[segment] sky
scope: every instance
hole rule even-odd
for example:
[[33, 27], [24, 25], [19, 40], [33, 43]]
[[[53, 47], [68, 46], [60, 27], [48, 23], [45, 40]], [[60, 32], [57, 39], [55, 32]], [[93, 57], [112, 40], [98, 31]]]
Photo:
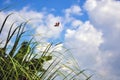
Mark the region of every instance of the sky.
[[[9, 18], [9, 22], [7, 22], [6, 27], [3, 32], [3, 36], [7, 35], [6, 33], [9, 28], [9, 26], [12, 22], [17, 21], [22, 22], [31, 19], [31, 20], [26, 28], [30, 33], [36, 35], [36, 40], [41, 41], [58, 43], [56, 42], [62, 42], [62, 45], [69, 49], [70, 49], [74, 56], [78, 61], [81, 67], [82, 68], [87, 69], [93, 73], [94, 74], [92, 78], [92, 80], [120, 80], [120, 61], [119, 63], [120, 55], [120, 42], [119, 44], [120, 38], [120, 0], [0, 0], [0, 9], [1, 9], [7, 6], [10, 6], [9, 9], [5, 10], [2, 12], [0, 12], [0, 26], [5, 17], [6, 16], [10, 13], [15, 13]], [[60, 25], [57, 27], [54, 26], [56, 22], [60, 22]], [[3, 40], [6, 37], [2, 37]]]

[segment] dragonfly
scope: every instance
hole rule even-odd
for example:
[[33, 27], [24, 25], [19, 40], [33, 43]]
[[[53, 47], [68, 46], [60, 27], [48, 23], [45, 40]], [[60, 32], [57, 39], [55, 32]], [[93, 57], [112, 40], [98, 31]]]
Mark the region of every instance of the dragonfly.
[[56, 22], [54, 26], [57, 27], [59, 27], [60, 23], [61, 22]]

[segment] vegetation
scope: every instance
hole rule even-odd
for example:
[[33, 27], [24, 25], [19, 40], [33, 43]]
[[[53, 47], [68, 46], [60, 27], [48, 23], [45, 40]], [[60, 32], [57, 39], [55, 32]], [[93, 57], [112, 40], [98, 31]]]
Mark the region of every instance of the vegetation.
[[[71, 63], [69, 62], [69, 64], [74, 64], [72, 66], [68, 65], [68, 63], [64, 61], [66, 60], [66, 61], [70, 59], [65, 58], [64, 60], [63, 58], [64, 54], [60, 52], [55, 51], [57, 45], [59, 45], [60, 44], [53, 45], [52, 43], [47, 45], [45, 49], [42, 51], [38, 50], [37, 52], [36, 50], [37, 46], [42, 43], [35, 42], [34, 38], [33, 38], [27, 41], [25, 41], [22, 39], [24, 34], [26, 33], [25, 28], [26, 24], [27, 26], [28, 21], [21, 23], [14, 28], [13, 27], [15, 23], [11, 23], [9, 30], [6, 37], [7, 37], [5, 41], [2, 41], [1, 37], [0, 40], [0, 79], [3, 80], [81, 80], [89, 80], [91, 76], [89, 77], [85, 74], [84, 73], [85, 70], [81, 70], [77, 64], [74, 58], [71, 58], [73, 62]], [[4, 20], [0, 28], [0, 37], [2, 33], [4, 28], [6, 27], [5, 25], [8, 20], [9, 16], [13, 15], [11, 14], [9, 14]], [[10, 43], [11, 42], [12, 42], [12, 46], [9, 47]], [[67, 49], [64, 51], [68, 51]], [[56, 55], [54, 54], [55, 52], [56, 54]]]

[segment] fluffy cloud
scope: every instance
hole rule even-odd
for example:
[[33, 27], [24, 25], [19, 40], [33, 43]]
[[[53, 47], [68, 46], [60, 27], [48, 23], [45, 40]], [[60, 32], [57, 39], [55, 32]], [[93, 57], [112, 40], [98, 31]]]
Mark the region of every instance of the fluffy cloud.
[[82, 25], [82, 21], [78, 20], [73, 20], [71, 24], [71, 27], [72, 25], [75, 29], [76, 28]]
[[118, 63], [120, 56], [119, 58], [120, 54], [120, 47], [119, 43], [120, 39], [120, 15], [119, 17], [120, 11], [120, 2], [117, 0], [87, 0], [84, 6], [88, 13], [89, 18], [91, 23], [98, 29], [99, 29], [103, 32], [103, 36], [105, 41], [104, 42], [100, 47], [100, 48], [102, 51], [101, 55], [102, 57], [103, 63], [102, 61], [101, 68], [104, 69], [100, 71], [104, 74], [101, 75], [105, 74], [105, 79], [102, 80], [119, 80], [120, 78], [118, 75], [120, 74], [119, 68], [117, 67], [120, 67], [119, 61]]
[[[40, 40], [40, 39], [44, 38], [43, 37], [47, 39], [50, 38], [57, 38], [59, 37], [61, 32], [63, 28], [62, 29], [62, 24], [60, 23], [59, 27], [54, 27], [55, 23], [57, 22], [61, 22], [62, 18], [59, 16], [55, 16], [52, 14], [48, 14], [47, 12], [43, 11], [39, 12], [31, 10], [30, 11], [28, 7], [24, 7], [22, 10], [18, 11], [12, 10], [14, 11], [5, 12], [1, 12], [0, 15], [1, 20], [0, 18], [0, 23], [1, 25], [3, 21], [6, 16], [10, 13], [14, 13], [14, 14], [10, 16], [6, 24], [5, 25], [6, 27], [4, 29], [2, 35], [3, 33], [5, 37], [6, 36], [9, 29], [11, 24], [15, 21], [23, 22], [29, 20], [30, 20], [26, 29], [29, 29], [28, 33], [29, 31], [31, 34], [31, 30], [33, 34], [34, 31], [34, 36], [36, 36], [36, 39]], [[3, 38], [5, 39], [6, 38], [2, 37]]]
[[87, 0], [85, 5], [86, 9], [88, 12], [90, 19], [92, 19], [93, 22], [102, 27], [103, 25], [103, 27], [106, 26], [102, 24], [106, 24], [107, 26], [105, 27], [109, 27], [108, 28], [110, 27], [112, 28], [119, 29], [120, 28], [119, 23], [120, 17], [118, 16], [120, 13], [120, 2], [113, 0], [104, 0], [100, 1], [94, 0]]
[[[81, 20], [76, 19], [76, 17], [79, 17], [82, 16], [83, 13], [82, 13], [82, 10], [81, 7], [77, 5], [72, 5], [71, 7], [64, 10], [64, 21], [63, 23], [65, 26], [64, 27], [66, 27], [66, 28], [76, 28], [82, 24], [82, 21]], [[70, 26], [68, 27], [68, 26]], [[67, 27], [66, 26], [67, 26]]]
[[68, 18], [70, 15], [81, 15], [81, 9], [78, 5], [74, 5], [69, 8], [65, 10], [65, 13]]
[[75, 30], [76, 29], [71, 30], [73, 29], [67, 29], [65, 36], [65, 45], [71, 49], [72, 49], [72, 50], [74, 54], [72, 55], [75, 55], [79, 61], [81, 67], [86, 68], [91, 68], [96, 65], [97, 61], [97, 60], [96, 56], [100, 53], [99, 48], [101, 44], [104, 41], [102, 37], [102, 32], [95, 29], [93, 25], [88, 21], [87, 21], [80, 26], [79, 27], [79, 28]]
[[[80, 27], [76, 30], [72, 30], [68, 29], [67, 32], [68, 33], [64, 36], [68, 39], [70, 38], [70, 40], [73, 39], [75, 38], [76, 40], [81, 41], [84, 43], [89, 44], [87, 45], [92, 45], [98, 47], [99, 47], [99, 46], [103, 41], [101, 38], [102, 33], [97, 31], [90, 23], [91, 22], [87, 21], [80, 26], [82, 27]], [[73, 37], [74, 35], [74, 38]]]

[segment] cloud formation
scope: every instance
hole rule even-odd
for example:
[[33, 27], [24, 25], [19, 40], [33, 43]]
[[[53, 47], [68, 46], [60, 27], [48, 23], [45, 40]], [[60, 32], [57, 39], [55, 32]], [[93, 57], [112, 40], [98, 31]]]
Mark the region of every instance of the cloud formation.
[[[1, 20], [0, 24], [2, 24], [3, 21], [6, 16], [10, 13], [14, 13], [14, 14], [10, 16], [5, 26], [6, 26], [3, 31], [4, 36], [8, 35], [6, 33], [9, 29], [11, 24], [15, 21], [18, 21], [19, 23], [22, 22], [29, 20], [28, 26], [27, 26], [26, 30], [30, 29], [28, 30], [32, 31], [32, 34], [34, 31], [34, 36], [36, 36], [36, 39], [41, 40], [39, 39], [46, 38], [43, 40], [50, 38], [54, 38], [54, 39], [59, 37], [60, 36], [60, 32], [61, 32], [63, 28], [62, 27], [62, 23], [61, 25], [62, 18], [60, 16], [56, 16], [52, 14], [48, 13], [44, 11], [39, 12], [31, 10], [30, 11], [28, 7], [24, 7], [22, 10], [18, 11], [13, 10], [13, 11], [6, 12], [2, 12], [1, 11], [0, 16], [2, 19], [0, 19]], [[56, 22], [60, 22], [60, 23], [59, 27], [54, 27], [54, 26]]]
[[88, 13], [89, 18], [91, 23], [98, 29], [100, 29], [103, 33], [104, 42], [100, 47], [100, 48], [102, 52], [101, 54], [103, 61], [102, 65], [105, 65], [100, 67], [105, 69], [102, 70], [106, 70], [108, 71], [104, 72], [106, 71], [103, 72], [105, 73], [107, 74], [103, 77], [108, 77], [104, 80], [119, 80], [120, 78], [118, 75], [120, 74], [120, 71], [118, 70], [120, 66], [119, 61], [118, 63], [120, 56], [119, 58], [120, 54], [120, 47], [119, 43], [120, 39], [120, 15], [119, 17], [120, 11], [120, 2], [117, 0], [87, 0], [84, 6]]
[[70, 15], [81, 15], [81, 11], [82, 11], [80, 7], [76, 5], [74, 5], [69, 8], [65, 10], [65, 13], [68, 18]]
[[97, 68], [97, 66], [101, 64], [101, 57], [100, 55], [101, 51], [99, 49], [100, 45], [104, 42], [102, 35], [103, 35], [101, 31], [97, 30], [89, 21], [85, 21], [87, 22], [82, 23], [82, 25], [77, 28], [79, 29], [74, 30], [76, 29], [67, 29], [65, 36], [65, 46], [66, 46], [71, 49], [71, 52], [72, 50], [74, 56], [76, 57], [79, 62], [79, 63], [82, 68], [89, 69], [94, 71], [98, 71]]

